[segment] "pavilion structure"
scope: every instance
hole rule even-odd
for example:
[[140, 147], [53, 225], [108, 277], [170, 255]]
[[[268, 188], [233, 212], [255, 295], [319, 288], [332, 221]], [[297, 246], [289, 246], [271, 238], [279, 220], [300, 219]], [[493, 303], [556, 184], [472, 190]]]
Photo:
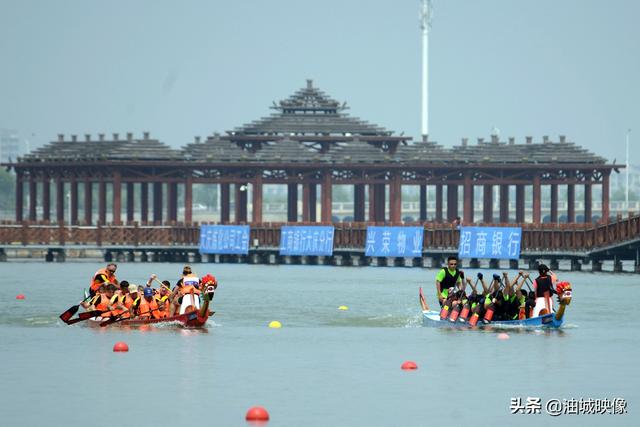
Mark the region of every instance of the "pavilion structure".
[[[145, 133], [139, 140], [129, 133], [122, 139], [118, 134], [66, 138], [61, 134], [56, 140], [7, 165], [17, 173], [15, 221], [68, 223], [80, 225], [106, 224], [108, 206], [113, 224], [139, 222], [153, 224], [192, 223], [193, 185], [199, 183], [219, 186], [221, 223], [263, 223], [263, 186], [267, 184], [287, 185], [287, 220], [329, 223], [332, 219], [332, 186], [353, 185], [353, 217], [355, 222], [402, 224], [402, 187], [409, 185], [419, 186], [421, 221], [447, 222], [461, 216], [463, 223], [492, 223], [525, 222], [525, 206], [532, 211], [531, 223], [542, 223], [541, 201], [544, 187], [548, 186], [551, 222], [558, 222], [560, 213], [570, 222], [576, 222], [576, 187], [582, 187], [585, 222], [592, 218], [593, 186], [601, 186], [602, 218], [609, 218], [609, 179], [611, 171], [619, 167], [567, 140], [562, 135], [556, 143], [545, 137], [540, 143], [528, 138], [521, 144], [512, 138], [501, 142], [497, 135], [470, 145], [467, 139], [450, 149], [424, 138], [418, 141], [348, 115], [346, 104], [336, 101], [317, 88], [308, 80], [307, 85], [288, 98], [273, 104], [271, 115], [205, 139], [198, 138], [177, 151]], [[482, 194], [483, 218], [474, 218], [474, 193]], [[559, 186], [566, 186], [566, 210], [559, 212]], [[435, 212], [427, 212], [427, 194], [435, 195]], [[499, 200], [499, 212], [492, 212], [496, 195]]]

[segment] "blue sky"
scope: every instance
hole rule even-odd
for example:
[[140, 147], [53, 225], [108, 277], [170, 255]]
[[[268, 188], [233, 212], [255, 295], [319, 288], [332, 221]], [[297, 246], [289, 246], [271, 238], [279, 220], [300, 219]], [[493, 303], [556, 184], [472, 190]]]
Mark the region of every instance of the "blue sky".
[[[0, 1], [0, 127], [17, 129], [34, 147], [56, 138], [57, 134], [149, 132], [154, 136], [176, 148], [192, 141], [193, 136], [222, 132], [269, 114], [271, 101], [282, 99], [304, 86], [307, 78], [336, 99], [347, 102], [352, 115], [419, 139], [420, 127], [420, 38], [418, 20], [419, 0], [307, 0], [149, 1]], [[500, 129], [503, 140], [512, 135], [522, 143], [529, 134], [539, 141], [547, 134], [556, 142], [560, 134], [612, 161], [623, 162], [626, 129], [631, 128], [631, 145], [640, 144], [640, 1], [554, 0], [523, 1], [504, 0], [435, 0], [430, 49], [430, 138], [446, 146], [459, 145], [461, 137], [488, 137], [494, 126]]]

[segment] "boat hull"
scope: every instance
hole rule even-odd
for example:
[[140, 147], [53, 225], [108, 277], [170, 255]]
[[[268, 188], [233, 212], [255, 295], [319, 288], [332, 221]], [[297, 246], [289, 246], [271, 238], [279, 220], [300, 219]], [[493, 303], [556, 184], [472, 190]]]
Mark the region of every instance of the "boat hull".
[[[520, 320], [495, 321], [485, 324], [478, 322], [477, 327], [489, 327], [494, 328], [499, 327], [503, 327], [507, 328], [512, 327], [543, 328], [560, 328], [563, 322], [563, 319], [557, 320], [555, 314], [546, 314], [546, 315]], [[435, 311], [423, 310], [423, 325], [427, 326], [446, 327], [454, 327], [467, 328], [471, 327], [468, 323], [460, 320], [453, 322], [449, 320], [441, 320], [440, 317], [439, 312]]]
[[[171, 317], [158, 319], [129, 319], [116, 322], [106, 326], [114, 327], [125, 326], [138, 326], [174, 323], [186, 328], [204, 328], [209, 317], [209, 311], [203, 315], [200, 315], [199, 311], [193, 311], [191, 312], [182, 314]], [[88, 323], [94, 326], [99, 326], [105, 319], [99, 317], [95, 318], [89, 319]]]

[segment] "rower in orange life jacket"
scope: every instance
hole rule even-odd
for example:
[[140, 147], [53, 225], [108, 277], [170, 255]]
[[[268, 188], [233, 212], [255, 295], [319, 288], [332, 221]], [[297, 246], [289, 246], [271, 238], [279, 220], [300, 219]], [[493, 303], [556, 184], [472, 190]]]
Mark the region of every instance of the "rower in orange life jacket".
[[158, 308], [158, 304], [154, 298], [153, 289], [151, 288], [145, 287], [144, 292], [144, 296], [140, 300], [137, 311], [138, 318], [142, 319], [146, 319], [151, 318], [158, 319], [163, 317], [162, 314]]
[[112, 283], [112, 284], [117, 285], [119, 283], [115, 275], [118, 266], [114, 263], [110, 263], [104, 268], [99, 270], [95, 273], [90, 286], [90, 295], [95, 295], [100, 285]]
[[103, 287], [105, 293], [98, 293], [91, 302], [92, 307], [89, 308], [92, 310], [98, 310], [104, 312], [100, 315], [103, 317], [108, 317], [112, 315], [111, 309], [112, 310], [116, 308], [111, 304], [111, 300], [115, 293], [116, 289], [115, 285], [110, 284]]
[[158, 305], [158, 309], [160, 313], [163, 318], [169, 317], [170, 305], [170, 299], [169, 301], [170, 293], [170, 282], [166, 281], [163, 281], [158, 294], [154, 297]]

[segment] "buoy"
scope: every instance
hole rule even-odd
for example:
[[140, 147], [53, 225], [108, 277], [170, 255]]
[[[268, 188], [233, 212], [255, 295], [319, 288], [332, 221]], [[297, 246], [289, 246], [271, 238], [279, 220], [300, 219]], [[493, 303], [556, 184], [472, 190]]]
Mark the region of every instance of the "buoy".
[[114, 345], [113, 350], [115, 352], [128, 352], [129, 350], [128, 345], [124, 342], [118, 342]]
[[496, 337], [500, 340], [507, 340], [511, 337], [506, 333], [501, 333]]
[[282, 326], [280, 322], [274, 320], [269, 323], [269, 327], [272, 328], [281, 328]]
[[348, 306], [342, 305], [337, 308], [340, 310], [347, 310], [349, 309]]
[[269, 421], [269, 414], [266, 409], [260, 406], [256, 406], [249, 409], [246, 414], [246, 421]]
[[16, 297], [17, 300], [24, 300], [25, 298], [24, 294], [18, 294]]
[[401, 365], [401, 369], [406, 370], [414, 370], [418, 369], [418, 367], [416, 363], [412, 361], [406, 361]]

